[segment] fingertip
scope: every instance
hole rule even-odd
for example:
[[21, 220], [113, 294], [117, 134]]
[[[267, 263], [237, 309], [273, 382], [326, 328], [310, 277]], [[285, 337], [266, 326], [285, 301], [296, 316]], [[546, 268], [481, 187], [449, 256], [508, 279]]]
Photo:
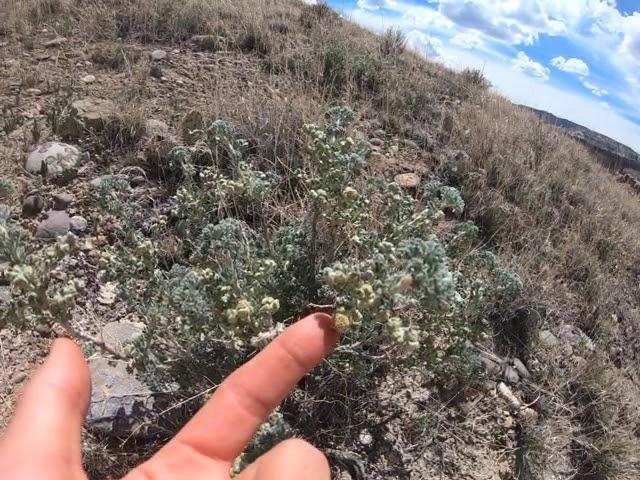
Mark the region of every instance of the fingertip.
[[316, 329], [322, 331], [324, 349], [327, 354], [334, 349], [340, 337], [340, 333], [336, 330], [334, 321], [332, 316], [324, 312], [316, 312], [306, 317], [299, 322], [304, 324], [311, 325]]

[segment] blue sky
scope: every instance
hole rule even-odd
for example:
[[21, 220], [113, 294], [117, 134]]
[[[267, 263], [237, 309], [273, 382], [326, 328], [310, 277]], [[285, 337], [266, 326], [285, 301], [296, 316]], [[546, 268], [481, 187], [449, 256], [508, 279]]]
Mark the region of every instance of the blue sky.
[[543, 109], [603, 133], [640, 151], [640, 0], [329, 0], [330, 5], [350, 19], [372, 30], [380, 32], [390, 27], [401, 28], [407, 35], [410, 47], [429, 58], [457, 69], [472, 67], [481, 69], [499, 92], [517, 102]]

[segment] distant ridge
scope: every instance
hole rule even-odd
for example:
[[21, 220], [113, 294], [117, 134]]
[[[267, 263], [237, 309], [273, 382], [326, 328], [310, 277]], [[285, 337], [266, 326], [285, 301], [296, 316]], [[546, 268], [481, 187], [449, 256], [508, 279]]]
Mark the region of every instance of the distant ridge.
[[618, 170], [626, 168], [630, 168], [640, 170], [640, 155], [629, 147], [604, 135], [583, 126], [562, 118], [557, 117], [551, 113], [522, 105], [519, 106], [534, 113], [546, 122], [559, 127], [566, 131], [567, 133], [592, 149], [608, 167]]

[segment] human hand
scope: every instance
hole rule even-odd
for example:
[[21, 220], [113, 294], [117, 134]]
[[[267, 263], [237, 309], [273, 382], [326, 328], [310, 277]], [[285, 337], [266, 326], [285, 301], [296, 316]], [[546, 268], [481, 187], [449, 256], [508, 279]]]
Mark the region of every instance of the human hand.
[[[209, 401], [179, 433], [152, 458], [126, 475], [123, 480], [209, 480], [228, 479], [232, 462], [243, 450], [257, 429], [301, 378], [330, 352], [337, 341], [338, 335], [331, 327], [331, 318], [325, 314], [314, 314], [292, 325], [255, 357], [228, 377], [221, 385]], [[56, 341], [47, 360], [24, 389], [13, 418], [0, 441], [0, 479], [8, 480], [87, 480], [81, 462], [80, 435], [90, 396], [90, 374], [81, 350], [70, 340], [62, 339]], [[283, 442], [258, 459], [238, 476], [238, 480], [328, 480], [330, 476], [328, 464], [322, 453], [303, 440], [293, 439]]]

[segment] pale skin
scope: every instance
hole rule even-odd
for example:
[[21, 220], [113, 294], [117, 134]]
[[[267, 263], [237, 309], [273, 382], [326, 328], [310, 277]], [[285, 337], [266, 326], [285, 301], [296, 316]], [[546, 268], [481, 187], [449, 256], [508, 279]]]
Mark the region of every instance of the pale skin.
[[[292, 325], [256, 356], [226, 379], [208, 402], [175, 437], [152, 458], [127, 474], [122, 480], [213, 480], [228, 479], [232, 462], [242, 452], [256, 430], [303, 376], [326, 357], [337, 343], [338, 335], [332, 328], [332, 320], [327, 314], [314, 314]], [[90, 374], [82, 352], [72, 340], [60, 339], [54, 343], [48, 358], [24, 389], [12, 419], [0, 440], [0, 479], [9, 480], [86, 480], [87, 476], [82, 469], [80, 435], [90, 396]], [[292, 439], [281, 443], [258, 459], [238, 476], [238, 480], [330, 480], [328, 461], [321, 452], [304, 440]]]

